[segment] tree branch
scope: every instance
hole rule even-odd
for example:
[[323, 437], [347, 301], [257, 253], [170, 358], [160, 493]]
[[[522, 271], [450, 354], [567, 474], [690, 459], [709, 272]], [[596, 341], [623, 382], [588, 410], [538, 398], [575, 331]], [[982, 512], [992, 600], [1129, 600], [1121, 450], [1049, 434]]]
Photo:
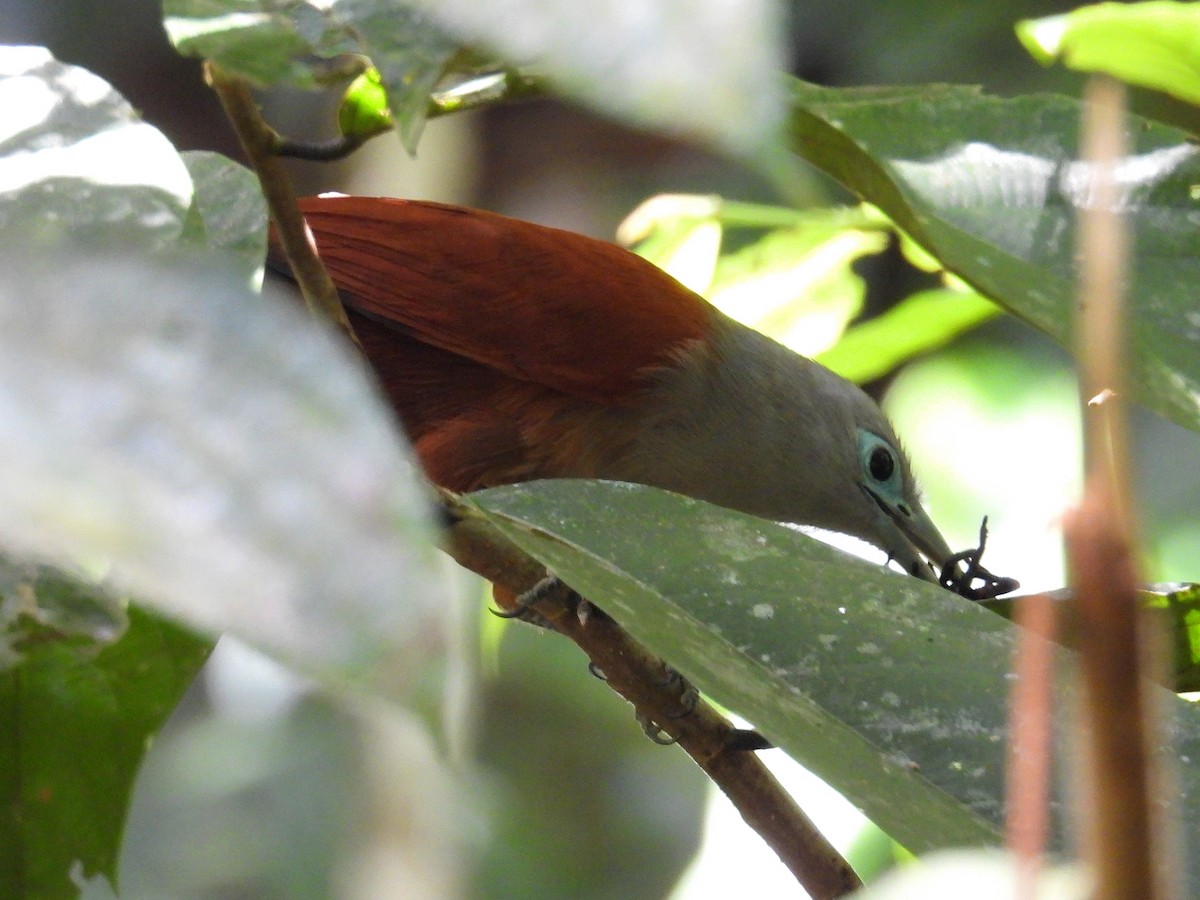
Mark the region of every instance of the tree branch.
[[306, 304], [313, 316], [333, 322], [355, 345], [359, 345], [357, 336], [350, 325], [336, 288], [316, 253], [316, 249], [298, 208], [295, 193], [283, 162], [277, 153], [278, 136], [265, 121], [247, 83], [241, 78], [227, 72], [209, 60], [205, 65], [206, 79], [217, 95], [258, 177], [281, 244]]
[[[551, 626], [579, 646], [595, 666], [603, 672], [609, 686], [634, 706], [638, 714], [657, 724], [711, 777], [750, 825], [775, 852], [813, 898], [842, 897], [862, 885], [860, 879], [803, 812], [754, 753], [737, 748], [741, 732], [702, 699], [686, 715], [680, 715], [680, 693], [665, 676], [669, 670], [665, 662], [642, 648], [608, 615], [582, 615], [562, 598], [551, 595], [538, 600], [533, 607]], [[448, 492], [441, 492], [451, 523], [445, 549], [454, 559], [515, 596], [528, 590], [545, 577], [546, 568], [495, 531], [479, 512]]]

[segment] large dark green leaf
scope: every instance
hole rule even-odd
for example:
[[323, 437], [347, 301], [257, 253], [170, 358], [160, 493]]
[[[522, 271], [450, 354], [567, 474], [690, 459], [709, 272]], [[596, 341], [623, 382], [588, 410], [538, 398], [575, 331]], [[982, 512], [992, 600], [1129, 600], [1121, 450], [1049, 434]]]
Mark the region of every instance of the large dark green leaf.
[[[1076, 160], [1080, 103], [1064, 97], [1034, 96], [1007, 99], [985, 96], [971, 88], [947, 86], [832, 90], [794, 82], [790, 145], [799, 154], [884, 211], [949, 269], [1014, 313], [1069, 346], [1071, 340], [1076, 209], [1088, 190], [1088, 168]], [[1141, 402], [1191, 429], [1200, 429], [1200, 309], [1194, 293], [1200, 278], [1197, 232], [1200, 227], [1200, 203], [1194, 189], [1200, 182], [1200, 151], [1183, 132], [1136, 118], [1130, 124], [1131, 155], [1118, 168], [1123, 210], [1136, 237], [1129, 332], [1133, 384]]]
[[[1014, 627], [983, 608], [932, 585], [850, 558], [787, 527], [645, 487], [594, 482], [559, 481], [490, 490], [472, 496], [475, 504], [512, 539], [548, 565], [559, 576], [612, 614], [638, 638], [718, 701], [754, 722], [766, 735], [848, 797], [883, 828], [914, 851], [999, 841], [1003, 818], [1007, 701]], [[1175, 749], [1184, 760], [1200, 752], [1200, 711], [1164, 692], [1161, 698], [1176, 716]], [[1190, 842], [1200, 841], [1200, 771], [1191, 766], [1180, 771], [1179, 806]], [[1052, 808], [1061, 817], [1063, 789]]]
[[[150, 742], [207, 656], [211, 643], [136, 607], [129, 609], [127, 630], [113, 643], [69, 635], [47, 626], [30, 630], [21, 646], [22, 662], [0, 673], [0, 851], [0, 894], [15, 897], [62, 897], [74, 894], [70, 874], [76, 866], [76, 878], [102, 874], [115, 884], [117, 855], [135, 773]], [[91, 589], [44, 570], [25, 584], [30, 604], [92, 606]]]

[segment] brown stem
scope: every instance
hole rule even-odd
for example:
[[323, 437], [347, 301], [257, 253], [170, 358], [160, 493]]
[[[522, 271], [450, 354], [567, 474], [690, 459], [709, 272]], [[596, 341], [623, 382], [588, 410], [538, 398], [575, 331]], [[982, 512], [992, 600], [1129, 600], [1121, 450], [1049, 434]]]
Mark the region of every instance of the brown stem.
[[1091, 171], [1087, 200], [1080, 210], [1079, 349], [1085, 435], [1085, 490], [1082, 502], [1065, 523], [1066, 546], [1078, 617], [1084, 734], [1084, 851], [1095, 879], [1094, 897], [1100, 900], [1152, 900], [1165, 895], [1157, 874], [1164, 871], [1156, 858], [1155, 772], [1149, 746], [1154, 727], [1146, 692], [1150, 671], [1145, 659], [1144, 621], [1138, 603], [1124, 417], [1124, 321], [1122, 299], [1127, 271], [1128, 240], [1119, 214], [1120, 200], [1115, 178], [1115, 164], [1126, 156], [1123, 87], [1107, 76], [1093, 76], [1088, 83], [1082, 133], [1083, 159]]
[[[535, 608], [554, 628], [578, 645], [604, 674], [609, 686], [633, 705], [637, 712], [662, 728], [711, 777], [750, 825], [768, 844], [813, 898], [842, 897], [862, 885], [857, 875], [817, 829], [755, 754], [736, 748], [741, 732], [702, 699], [687, 715], [679, 715], [679, 692], [664, 682], [665, 663], [637, 644], [619, 625], [606, 615], [579, 616], [570, 606], [552, 597], [537, 602]], [[517, 596], [545, 577], [545, 567], [495, 532], [477, 511], [444, 492], [443, 499], [452, 521], [445, 549], [456, 561]]]
[[313, 242], [298, 208], [290, 177], [276, 150], [278, 136], [264, 120], [246, 82], [210, 61], [205, 64], [206, 78], [221, 102], [258, 177], [281, 244], [309, 310], [315, 316], [332, 322], [357, 346], [358, 340], [349, 322], [335, 286], [317, 255]]
[[1018, 860], [1018, 897], [1036, 897], [1036, 884], [1049, 829], [1049, 802], [1053, 752], [1052, 748], [1054, 649], [1057, 627], [1057, 611], [1054, 601], [1045, 593], [1020, 598], [1016, 605], [1016, 622], [1020, 627], [1014, 663], [1016, 679], [1011, 693], [1010, 740], [1008, 763], [1008, 808], [1006, 831], [1008, 846]]
[[280, 136], [277, 132], [273, 150], [278, 156], [320, 162], [330, 162], [342, 160], [358, 150], [365, 143], [366, 138], [358, 136], [343, 136], [323, 141], [304, 141]]

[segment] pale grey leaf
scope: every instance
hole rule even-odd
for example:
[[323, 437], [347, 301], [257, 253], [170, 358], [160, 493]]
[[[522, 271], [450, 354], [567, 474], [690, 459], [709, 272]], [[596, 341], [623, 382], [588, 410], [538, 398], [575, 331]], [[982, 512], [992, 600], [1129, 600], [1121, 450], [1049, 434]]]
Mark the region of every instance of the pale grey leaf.
[[437, 647], [448, 601], [443, 565], [430, 544], [429, 500], [386, 408], [357, 361], [333, 335], [278, 298], [256, 296], [246, 288], [236, 266], [183, 260], [155, 261], [54, 247], [44, 252], [5, 248], [0, 259], [0, 460], [0, 542], [15, 551], [53, 561], [107, 565], [113, 581], [158, 608], [208, 632], [231, 631], [300, 670], [328, 679], [362, 681], [394, 695]]

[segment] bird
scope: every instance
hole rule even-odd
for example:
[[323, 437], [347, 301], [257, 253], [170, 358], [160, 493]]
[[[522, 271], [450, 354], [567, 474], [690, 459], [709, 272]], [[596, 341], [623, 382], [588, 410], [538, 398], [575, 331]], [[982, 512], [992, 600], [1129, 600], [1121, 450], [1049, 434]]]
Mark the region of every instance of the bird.
[[341, 296], [353, 328], [430, 481], [457, 492], [548, 478], [596, 478], [658, 487], [762, 518], [848, 534], [880, 548], [910, 575], [933, 582], [957, 559], [922, 505], [910, 461], [880, 406], [858, 386], [720, 311], [651, 263], [615, 244], [477, 209], [395, 198], [324, 195], [299, 201], [314, 243]]

